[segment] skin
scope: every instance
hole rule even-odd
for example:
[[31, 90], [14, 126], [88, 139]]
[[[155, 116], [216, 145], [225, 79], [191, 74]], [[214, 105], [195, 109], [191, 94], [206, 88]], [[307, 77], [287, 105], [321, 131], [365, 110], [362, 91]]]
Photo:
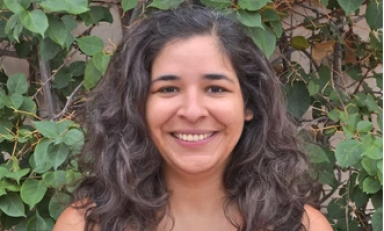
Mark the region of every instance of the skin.
[[[171, 193], [169, 204], [170, 210], [175, 222], [172, 231], [182, 231], [197, 230], [208, 231], [236, 230], [225, 216], [222, 208], [225, 195], [222, 183], [222, 175], [229, 157], [241, 134], [245, 121], [252, 119], [253, 115], [245, 109], [239, 83], [229, 58], [221, 51], [216, 38], [208, 35], [173, 41], [164, 47], [153, 63], [151, 77], [152, 82], [146, 106], [146, 118], [153, 140], [165, 162], [164, 171], [168, 189]], [[54, 231], [74, 230], [83, 231], [85, 210], [79, 210], [69, 207], [63, 213], [57, 221]], [[305, 214], [302, 221], [309, 231], [331, 231], [332, 229], [326, 219], [318, 210], [306, 205]], [[176, 137], [177, 134], [214, 134], [210, 137], [201, 141], [184, 141]], [[241, 223], [241, 218], [236, 208], [231, 207], [228, 214], [235, 223]], [[166, 216], [159, 226], [159, 230], [170, 230], [171, 219]]]

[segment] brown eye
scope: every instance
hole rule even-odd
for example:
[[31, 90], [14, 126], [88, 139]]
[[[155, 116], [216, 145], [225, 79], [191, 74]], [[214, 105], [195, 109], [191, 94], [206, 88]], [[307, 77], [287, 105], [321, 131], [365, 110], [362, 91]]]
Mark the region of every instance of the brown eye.
[[159, 92], [162, 93], [177, 93], [178, 91], [179, 90], [175, 87], [164, 87], [160, 89]]
[[213, 86], [209, 87], [207, 91], [208, 93], [212, 93], [216, 94], [225, 92], [225, 89], [221, 87], [216, 86]]

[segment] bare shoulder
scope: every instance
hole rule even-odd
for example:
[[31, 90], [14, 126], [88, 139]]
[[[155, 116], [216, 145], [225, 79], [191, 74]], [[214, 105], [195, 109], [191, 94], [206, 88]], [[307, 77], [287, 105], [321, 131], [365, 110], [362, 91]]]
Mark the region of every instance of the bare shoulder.
[[[86, 208], [82, 209], [79, 209], [75, 208], [85, 202], [77, 202], [66, 208], [63, 212], [59, 217], [54, 227], [53, 231], [69, 231], [67, 230], [76, 231], [84, 231], [85, 225], [85, 215], [88, 207], [89, 208], [95, 205], [91, 205]], [[97, 231], [97, 229], [93, 230]]]
[[325, 216], [318, 210], [309, 205], [305, 205], [304, 208], [306, 213], [304, 215], [303, 219], [303, 223], [307, 229], [309, 231], [333, 231], [332, 227], [331, 226]]

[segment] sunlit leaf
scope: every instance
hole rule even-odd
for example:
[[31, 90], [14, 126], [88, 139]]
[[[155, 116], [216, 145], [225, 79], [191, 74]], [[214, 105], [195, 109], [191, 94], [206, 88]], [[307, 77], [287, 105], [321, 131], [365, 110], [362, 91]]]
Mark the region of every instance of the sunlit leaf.
[[9, 194], [1, 196], [0, 199], [0, 210], [10, 216], [15, 217], [25, 217], [25, 212], [24, 205], [19, 195], [14, 193], [9, 193]]
[[92, 60], [92, 59], [87, 61], [85, 72], [84, 75], [84, 87], [88, 90], [94, 87], [100, 81], [102, 74], [95, 66]]
[[122, 0], [121, 3], [124, 13], [125, 12], [134, 8], [137, 6], [138, 0]]
[[199, 1], [205, 5], [205, 6], [212, 7], [216, 9], [224, 9], [230, 7], [232, 4], [231, 0], [201, 0]]
[[361, 6], [364, 1], [365, 0], [337, 0], [337, 1], [340, 5], [343, 10], [345, 11], [346, 15], [348, 15], [361, 7]]
[[26, 78], [24, 74], [23, 73], [20, 73], [10, 76], [7, 82], [7, 87], [9, 92], [12, 93], [23, 94], [27, 92], [28, 90], [28, 83]]
[[153, 2], [148, 5], [148, 7], [152, 7], [157, 8], [163, 10], [172, 9], [170, 8], [175, 8], [181, 4], [184, 0], [153, 0]]
[[343, 168], [355, 165], [361, 158], [360, 156], [362, 152], [362, 143], [356, 140], [352, 139], [347, 139], [349, 140], [342, 141], [336, 146], [335, 155], [338, 162], [341, 167]]
[[68, 13], [77, 15], [85, 12], [89, 10], [88, 5], [88, 1], [86, 0], [50, 0], [48, 1], [44, 1], [40, 3], [39, 3], [41, 7], [48, 10], [52, 12], [68, 12]]
[[97, 53], [102, 51], [104, 47], [104, 44], [101, 38], [100, 37], [92, 36], [86, 36], [76, 39], [82, 52], [83, 52], [86, 54], [91, 56]]
[[47, 17], [43, 11], [39, 9], [34, 9], [36, 10], [29, 11], [25, 10], [20, 13], [20, 19], [23, 25], [29, 30], [35, 33], [36, 33], [40, 34], [43, 38], [45, 32], [48, 28], [48, 21]]
[[238, 10], [238, 17], [241, 23], [249, 27], [255, 27], [264, 28], [262, 21], [261, 16], [259, 12], [253, 12], [245, 10], [240, 10], [242, 9]]
[[271, 56], [275, 49], [276, 43], [276, 37], [274, 33], [268, 28], [264, 30], [260, 28], [249, 28], [251, 37], [256, 44], [262, 51], [268, 59]]
[[22, 185], [20, 194], [23, 201], [31, 207], [29, 208], [33, 208], [37, 203], [41, 201], [44, 196], [46, 191], [47, 191], [47, 187], [45, 183], [41, 180], [31, 179], [27, 179]]
[[256, 0], [258, 1], [252, 0], [239, 0], [238, 5], [239, 3], [240, 8], [245, 9], [252, 11], [258, 10], [265, 6], [268, 2], [271, 2], [271, 0]]
[[383, 1], [381, 0], [374, 0], [369, 2], [366, 11], [365, 16], [367, 23], [371, 29], [371, 30], [375, 30], [383, 28], [383, 20], [381, 20], [383, 17]]

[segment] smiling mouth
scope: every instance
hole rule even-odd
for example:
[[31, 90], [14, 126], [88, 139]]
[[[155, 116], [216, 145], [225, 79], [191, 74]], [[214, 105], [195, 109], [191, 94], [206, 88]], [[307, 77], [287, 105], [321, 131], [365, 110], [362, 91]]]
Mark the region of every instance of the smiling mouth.
[[181, 140], [191, 142], [195, 142], [200, 141], [206, 139], [210, 137], [215, 133], [213, 132], [209, 132], [211, 133], [197, 134], [188, 134], [176, 133], [172, 133], [173, 136]]

